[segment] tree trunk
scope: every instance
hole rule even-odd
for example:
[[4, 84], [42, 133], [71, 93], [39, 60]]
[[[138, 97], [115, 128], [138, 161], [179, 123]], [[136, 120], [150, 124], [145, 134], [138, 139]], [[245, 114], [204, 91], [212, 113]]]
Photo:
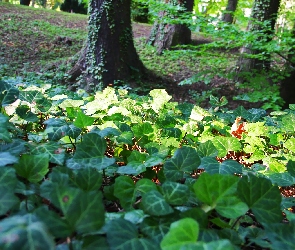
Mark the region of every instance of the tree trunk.
[[23, 5], [29, 6], [30, 5], [30, 1], [32, 0], [20, 0], [20, 4]]
[[[285, 101], [285, 106], [284, 104], [283, 108], [288, 108], [289, 106], [289, 104], [295, 104], [295, 49], [291, 49], [287, 59], [286, 65], [287, 64], [286, 68], [289, 69], [290, 73], [290, 75], [284, 79], [281, 83], [280, 94], [284, 101]], [[292, 37], [295, 38], [295, 22], [293, 25], [292, 33]], [[294, 48], [294, 46], [290, 47], [293, 48]]]
[[223, 22], [232, 23], [233, 23], [234, 17], [234, 13], [236, 10], [238, 2], [238, 0], [228, 0], [228, 2], [225, 12], [223, 13], [222, 20]]
[[85, 88], [89, 91], [103, 88], [117, 81], [127, 80], [133, 77], [140, 76], [144, 71], [144, 67], [138, 56], [134, 46], [130, 12], [131, 0], [91, 0], [89, 7], [89, 27], [87, 43], [83, 50], [81, 51], [79, 60], [69, 73], [69, 80], [73, 81], [84, 72], [87, 80]]
[[[273, 38], [274, 29], [280, 4], [280, 0], [255, 0], [254, 5], [252, 11], [252, 20], [249, 21], [247, 29], [249, 32], [258, 33], [259, 35], [256, 40], [256, 42], [260, 42], [264, 40], [264, 43], [270, 42]], [[237, 63], [237, 71], [239, 75], [242, 72], [249, 72], [253, 70], [259, 71], [263, 70], [268, 71], [271, 63], [270, 54], [258, 47], [251, 44], [246, 44], [241, 50], [241, 54], [239, 59]], [[270, 25], [267, 30], [263, 29], [262, 22], [266, 21], [270, 21]], [[255, 55], [262, 54], [264, 51], [264, 58], [255, 58]]]
[[[188, 44], [191, 42], [191, 31], [186, 25], [182, 24], [171, 24], [161, 21], [161, 19], [164, 19], [168, 13], [165, 11], [161, 11], [158, 16], [158, 20], [154, 24], [149, 37], [147, 43], [156, 47], [157, 49], [157, 54], [161, 54], [165, 49], [169, 49], [173, 46], [177, 45]], [[185, 1], [178, 1], [178, 3], [181, 3], [183, 7], [185, 7], [186, 11], [192, 12], [194, 1], [192, 0], [187, 0]], [[167, 1], [169, 4], [171, 0]], [[174, 17], [175, 19], [178, 17]]]

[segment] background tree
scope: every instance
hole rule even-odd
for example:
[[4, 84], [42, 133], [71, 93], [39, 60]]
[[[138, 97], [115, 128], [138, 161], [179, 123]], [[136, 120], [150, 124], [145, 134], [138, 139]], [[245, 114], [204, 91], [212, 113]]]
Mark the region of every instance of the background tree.
[[245, 45], [241, 50], [241, 54], [237, 64], [238, 73], [245, 72], [249, 72], [253, 70], [261, 71], [263, 69], [267, 71], [270, 67], [270, 54], [265, 48], [269, 42], [273, 39], [274, 29], [277, 17], [280, 4], [280, 0], [255, 0], [252, 10], [251, 18], [248, 24], [247, 31], [253, 34], [254, 39], [250, 43]]
[[222, 19], [223, 22], [232, 23], [233, 23], [234, 17], [234, 13], [236, 10], [238, 2], [238, 0], [228, 0], [227, 6], [223, 14]]
[[[177, 45], [188, 44], [191, 42], [191, 31], [187, 25], [178, 23], [177, 24], [173, 23], [169, 23], [164, 20], [168, 18], [176, 19], [178, 18], [177, 14], [182, 14], [182, 11], [174, 14], [169, 13], [169, 10], [162, 10], [158, 15], [158, 17], [154, 24], [152, 29], [148, 40], [148, 44], [154, 45], [157, 49], [157, 54], [161, 54], [164, 49], [169, 49], [173, 46]], [[183, 10], [191, 13], [193, 9], [194, 0], [181, 0], [177, 1], [173, 0], [166, 0], [165, 4], [175, 6], [180, 5], [183, 9]]]
[[23, 5], [29, 6], [31, 1], [32, 0], [20, 0], [20, 4]]
[[88, 6], [82, 2], [80, 2], [77, 0], [65, 0], [60, 6], [60, 10], [68, 12], [80, 13], [81, 14], [87, 14]]
[[127, 80], [132, 77], [140, 75], [144, 71], [144, 67], [138, 56], [133, 43], [133, 35], [131, 25], [131, 13], [130, 15], [131, 0], [91, 0], [89, 6], [89, 19], [87, 44], [81, 52], [81, 55], [77, 63], [69, 73], [70, 77], [69, 80], [73, 81], [84, 72], [87, 79], [85, 90], [99, 89], [113, 83], [117, 80]]
[[148, 3], [141, 2], [141, 1], [134, 0], [132, 1], [131, 12], [131, 16], [133, 21], [143, 23], [148, 23], [149, 21], [149, 7]]

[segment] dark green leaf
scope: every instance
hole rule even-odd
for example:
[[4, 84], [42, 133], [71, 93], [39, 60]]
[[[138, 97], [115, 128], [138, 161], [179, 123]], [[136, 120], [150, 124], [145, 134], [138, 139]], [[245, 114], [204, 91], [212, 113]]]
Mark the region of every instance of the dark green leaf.
[[30, 111], [30, 107], [25, 105], [21, 105], [23, 106], [18, 106], [15, 111], [18, 116], [23, 119], [30, 122], [37, 122], [39, 119], [36, 114], [35, 114]]
[[14, 165], [15, 170], [16, 168], [16, 173], [20, 176], [25, 178], [29, 181], [34, 183], [38, 182], [43, 179], [46, 174], [49, 170], [48, 168], [49, 164], [49, 159], [48, 154], [31, 155], [23, 154], [20, 159], [18, 163]]
[[115, 181], [114, 194], [120, 201], [121, 206], [126, 210], [130, 210], [133, 208], [132, 206], [135, 201], [134, 191], [135, 187], [134, 181], [129, 177], [127, 176], [119, 176]]
[[242, 165], [236, 161], [232, 160], [226, 160], [221, 163], [220, 163], [215, 159], [217, 158], [209, 157], [205, 157], [201, 159], [201, 166], [200, 164], [199, 168], [204, 168], [206, 172], [210, 173], [211, 174], [219, 173], [220, 174], [238, 174], [242, 173], [243, 165]]
[[158, 191], [154, 190], [151, 191], [144, 194], [143, 193], [142, 199], [142, 203], [141, 201], [142, 208], [146, 213], [151, 215], [158, 216], [167, 215], [173, 213], [173, 210], [171, 206], [166, 202], [164, 198]]
[[282, 219], [282, 214], [280, 206], [281, 202], [281, 196], [279, 188], [275, 186], [273, 186], [270, 180], [264, 178], [260, 178], [250, 174], [250, 177], [244, 177], [239, 181], [238, 188], [238, 193], [241, 199], [247, 204], [254, 214], [257, 220], [262, 223], [269, 223], [280, 222]]
[[164, 173], [166, 178], [171, 181], [177, 181], [183, 178], [185, 172], [191, 172], [197, 169], [200, 164], [201, 161], [199, 156], [194, 148], [186, 147], [181, 147], [183, 148], [177, 149], [172, 158], [167, 160], [164, 165]]
[[84, 168], [76, 170], [74, 176], [73, 181], [77, 186], [85, 191], [99, 190], [100, 186], [101, 187], [103, 179], [102, 180], [102, 176], [97, 170], [97, 169], [88, 167], [90, 168]]
[[218, 155], [218, 151], [214, 145], [211, 141], [207, 141], [204, 143], [200, 144], [200, 145], [197, 150], [198, 153], [200, 157], [216, 157]]
[[0, 167], [2, 167], [8, 165], [13, 164], [17, 162], [18, 162], [18, 158], [14, 156], [8, 152], [0, 152]]
[[166, 181], [162, 186], [163, 195], [166, 201], [171, 205], [184, 205], [187, 201], [189, 197], [189, 189], [186, 185], [175, 182]]

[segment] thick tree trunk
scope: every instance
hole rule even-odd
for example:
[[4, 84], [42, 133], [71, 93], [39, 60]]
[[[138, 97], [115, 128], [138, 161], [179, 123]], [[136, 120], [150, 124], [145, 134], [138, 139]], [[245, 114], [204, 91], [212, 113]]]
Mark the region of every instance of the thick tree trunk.
[[30, 1], [32, 0], [20, 0], [20, 4], [23, 5], [29, 6], [30, 5]]
[[[161, 54], [165, 49], [169, 49], [173, 46], [177, 45], [188, 44], [191, 42], [191, 32], [189, 28], [185, 25], [181, 24], [171, 24], [163, 22], [162, 19], [168, 14], [165, 10], [159, 13], [158, 20], [154, 24], [149, 37], [147, 43], [152, 45], [157, 48], [157, 54]], [[193, 0], [177, 1], [185, 7], [186, 11], [192, 11], [194, 2]]]
[[143, 73], [144, 67], [138, 56], [134, 46], [130, 12], [131, 0], [90, 0], [90, 6], [89, 27], [87, 43], [86, 47], [81, 51], [79, 60], [74, 67], [69, 73], [70, 77], [69, 80], [74, 81], [82, 72], [86, 74], [87, 84], [85, 87], [87, 90], [100, 89], [114, 83], [114, 81], [127, 80], [132, 77], [139, 76]]
[[[266, 43], [271, 41], [273, 38], [274, 28], [280, 4], [280, 0], [255, 0], [254, 5], [252, 11], [252, 20], [249, 21], [247, 29], [250, 32], [260, 33], [260, 35], [256, 41], [258, 42], [264, 40]], [[249, 72], [253, 70], [261, 71], [262, 70], [269, 71], [271, 61], [268, 53], [262, 50], [258, 47], [251, 44], [246, 44], [241, 50], [241, 54], [239, 59], [237, 63], [237, 71], [239, 75], [242, 72]], [[266, 21], [270, 21], [270, 27], [266, 30], [262, 28], [262, 22]], [[255, 58], [255, 55], [262, 54], [264, 52], [264, 58]]]
[[228, 3], [225, 11], [222, 17], [222, 21], [225, 22], [229, 23], [233, 23], [234, 17], [234, 13], [236, 10], [238, 2], [238, 0], [228, 0]]

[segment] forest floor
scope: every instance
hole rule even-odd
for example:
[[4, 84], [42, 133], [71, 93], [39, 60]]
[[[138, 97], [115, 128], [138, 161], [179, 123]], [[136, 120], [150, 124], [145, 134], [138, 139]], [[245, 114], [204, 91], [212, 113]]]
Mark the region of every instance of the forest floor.
[[[4, 3], [0, 3], [0, 76], [19, 76], [28, 75], [28, 72], [34, 72], [41, 75], [43, 74], [52, 77], [58, 73], [62, 64], [67, 60], [79, 52], [83, 45], [87, 34], [87, 16], [83, 15], [53, 11]], [[186, 101], [197, 104], [206, 108], [210, 107], [209, 100], [210, 95], [220, 98], [224, 95], [228, 101], [227, 108], [234, 109], [240, 105], [246, 108], [260, 107], [262, 103], [254, 103], [233, 100], [233, 97], [241, 93], [241, 89], [225, 78], [215, 75], [211, 76], [207, 81], [198, 80], [188, 85], [179, 85], [180, 82], [198, 73], [200, 68], [204, 67], [204, 57], [203, 61], [192, 53], [183, 53], [186, 51], [168, 51], [159, 57], [152, 48], [146, 48], [145, 41], [149, 34], [152, 26], [147, 24], [134, 23], [133, 28], [135, 44], [141, 59], [148, 69], [154, 72], [157, 77], [150, 78], [147, 82], [143, 82], [138, 88], [138, 92], [148, 92], [149, 89], [160, 88], [165, 88], [168, 93], [173, 96], [173, 100], [180, 102]], [[200, 44], [210, 42], [208, 38], [193, 34], [193, 44]]]

